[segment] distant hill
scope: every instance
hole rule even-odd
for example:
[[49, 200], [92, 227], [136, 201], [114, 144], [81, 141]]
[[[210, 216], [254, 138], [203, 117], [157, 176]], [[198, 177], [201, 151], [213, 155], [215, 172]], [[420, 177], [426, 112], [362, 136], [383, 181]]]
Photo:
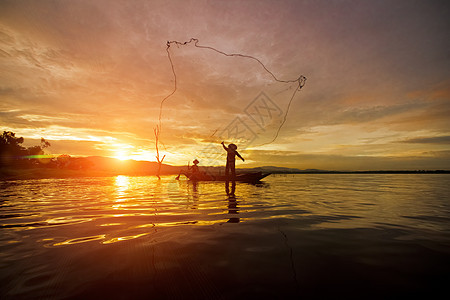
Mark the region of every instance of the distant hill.
[[249, 172], [264, 172], [277, 174], [280, 173], [298, 173], [302, 172], [302, 170], [295, 168], [280, 167], [272, 166], [265, 166], [261, 167], [249, 168], [239, 169], [240, 171]]
[[[120, 173], [134, 175], [156, 175], [158, 165], [156, 162], [128, 160], [123, 161], [113, 158], [94, 156], [93, 157], [79, 158], [74, 159], [82, 161], [87, 165], [89, 169], [116, 173]], [[450, 170], [386, 170], [364, 171], [336, 171], [316, 169], [303, 169], [272, 166], [261, 166], [263, 167], [245, 168], [237, 168], [236, 172], [240, 173], [257, 172], [280, 174], [397, 174], [432, 173], [450, 173]], [[178, 174], [181, 170], [186, 169], [186, 166], [174, 166], [166, 164], [162, 164], [161, 171], [161, 175]], [[223, 174], [225, 170], [225, 166], [200, 166], [202, 170], [214, 174]]]
[[[158, 166], [157, 162], [144, 161], [126, 160], [122, 161], [114, 158], [103, 157], [97, 156], [91, 156], [93, 157], [79, 158], [78, 159], [85, 162], [88, 169], [95, 170], [111, 172], [128, 174], [139, 175], [155, 175], [157, 171]], [[161, 169], [161, 175], [174, 174], [178, 174], [182, 167], [177, 166], [173, 166], [166, 164], [162, 164]]]
[[359, 171], [334, 171], [330, 170], [310, 169], [302, 169], [281, 167], [267, 166], [260, 167], [245, 169], [239, 169], [245, 172], [251, 172], [256, 171], [267, 172], [275, 174], [450, 174], [450, 170], [381, 170]]
[[[126, 175], [133, 176], [151, 176], [157, 174], [158, 166], [158, 162], [128, 160], [122, 161], [118, 159], [98, 156], [84, 157], [71, 157], [67, 155], [42, 162], [35, 160], [18, 160], [6, 163], [0, 163], [0, 180], [32, 179], [43, 178], [89, 177]], [[235, 172], [240, 173], [258, 172], [278, 174], [450, 174], [450, 170], [406, 170], [354, 171], [333, 171], [314, 169], [304, 169], [270, 166], [262, 166], [264, 167], [244, 168], [238, 168]], [[174, 166], [162, 163], [160, 175], [170, 175], [179, 174], [181, 170], [186, 170], [186, 166]], [[199, 170], [212, 174], [224, 174], [225, 170], [225, 166], [201, 166]]]

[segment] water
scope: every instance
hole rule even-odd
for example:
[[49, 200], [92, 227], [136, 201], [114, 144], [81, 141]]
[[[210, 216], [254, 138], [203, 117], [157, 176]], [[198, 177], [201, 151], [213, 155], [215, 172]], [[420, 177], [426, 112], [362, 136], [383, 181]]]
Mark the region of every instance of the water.
[[152, 177], [126, 177], [26, 180], [0, 182], [0, 299], [223, 299], [258, 298], [267, 299], [343, 297], [348, 298], [394, 298], [406, 296], [448, 294], [450, 255], [450, 176], [433, 174], [351, 175], [324, 174], [320, 175], [271, 175], [258, 185], [236, 183], [236, 199], [227, 197], [224, 183], [205, 182], [196, 184], [175, 180], [173, 175], [159, 181]]

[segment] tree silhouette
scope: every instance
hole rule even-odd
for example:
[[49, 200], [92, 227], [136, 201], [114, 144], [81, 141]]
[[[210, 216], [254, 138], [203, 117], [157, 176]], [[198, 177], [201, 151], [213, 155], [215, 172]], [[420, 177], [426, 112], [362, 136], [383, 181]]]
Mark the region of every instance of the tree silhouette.
[[4, 131], [0, 138], [0, 153], [1, 161], [5, 162], [9, 162], [20, 159], [26, 158], [31, 159], [26, 156], [44, 155], [44, 149], [49, 147], [52, 145], [42, 137], [41, 140], [40, 145], [33, 146], [26, 148], [22, 145], [24, 141], [24, 137], [16, 137], [15, 133], [11, 131]]
[[154, 128], [155, 139], [156, 157], [158, 164], [157, 175], [158, 179], [162, 179], [160, 178], [160, 174], [162, 163], [165, 157], [165, 155], [164, 154], [162, 158], [160, 158], [158, 142], [159, 142], [160, 130], [159, 126], [156, 126], [156, 128]]
[[41, 155], [45, 154], [43, 150], [51, 146], [51, 144], [43, 138], [41, 138], [41, 142], [40, 145], [30, 147], [26, 149], [27, 153], [27, 155]]
[[4, 131], [2, 135], [0, 137], [0, 153], [2, 156], [9, 155], [13, 156], [24, 155], [26, 152], [26, 148], [21, 145], [24, 141], [23, 137], [17, 138], [19, 137], [16, 137], [14, 132], [8, 131]]

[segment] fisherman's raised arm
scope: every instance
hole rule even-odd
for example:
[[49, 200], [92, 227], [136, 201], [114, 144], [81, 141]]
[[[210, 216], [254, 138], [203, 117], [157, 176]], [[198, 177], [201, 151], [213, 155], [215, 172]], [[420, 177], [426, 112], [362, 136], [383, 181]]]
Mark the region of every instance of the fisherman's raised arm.
[[223, 141], [221, 143], [223, 147], [227, 152], [228, 150], [228, 149], [225, 145]]
[[243, 161], [245, 161], [243, 157], [242, 159], [242, 157], [236, 150], [235, 152], [236, 156], [237, 156]]

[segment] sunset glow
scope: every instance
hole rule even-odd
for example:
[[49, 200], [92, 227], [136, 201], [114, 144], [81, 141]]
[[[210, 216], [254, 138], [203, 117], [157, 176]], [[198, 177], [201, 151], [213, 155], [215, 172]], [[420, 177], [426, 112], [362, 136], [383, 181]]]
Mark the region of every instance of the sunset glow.
[[[448, 8], [439, 1], [347, 1], [341, 2], [313, 1], [132, 1], [132, 4], [99, 0], [90, 2], [4, 1], [0, 4], [0, 122], [2, 130], [13, 131], [31, 146], [42, 137], [51, 142], [50, 153], [77, 156], [105, 156], [113, 158], [156, 161], [154, 127], [161, 124], [160, 151], [167, 156], [163, 163], [183, 165], [197, 157], [201, 164], [219, 165], [225, 163], [220, 143], [233, 122], [240, 121], [249, 134], [248, 142], [236, 142], [247, 163], [239, 163], [239, 167], [274, 165], [284, 167], [350, 170], [399, 169], [450, 169], [450, 79], [448, 53]], [[231, 57], [189, 44], [169, 47], [176, 78], [166, 51], [166, 41], [188, 42], [193, 36], [201, 45], [213, 47], [225, 53], [236, 53], [255, 56], [280, 80], [291, 80], [303, 75], [308, 78], [305, 87], [288, 103], [297, 85], [277, 82], [254, 60], [242, 57]], [[262, 93], [273, 107], [251, 107]], [[175, 80], [178, 88], [164, 103], [160, 112], [161, 101], [173, 92]], [[277, 135], [277, 130], [283, 121], [283, 126]]]
[[130, 159], [130, 156], [127, 155], [126, 152], [124, 152], [120, 151], [115, 153], [117, 154], [113, 157], [118, 159], [121, 160], [125, 160]]

